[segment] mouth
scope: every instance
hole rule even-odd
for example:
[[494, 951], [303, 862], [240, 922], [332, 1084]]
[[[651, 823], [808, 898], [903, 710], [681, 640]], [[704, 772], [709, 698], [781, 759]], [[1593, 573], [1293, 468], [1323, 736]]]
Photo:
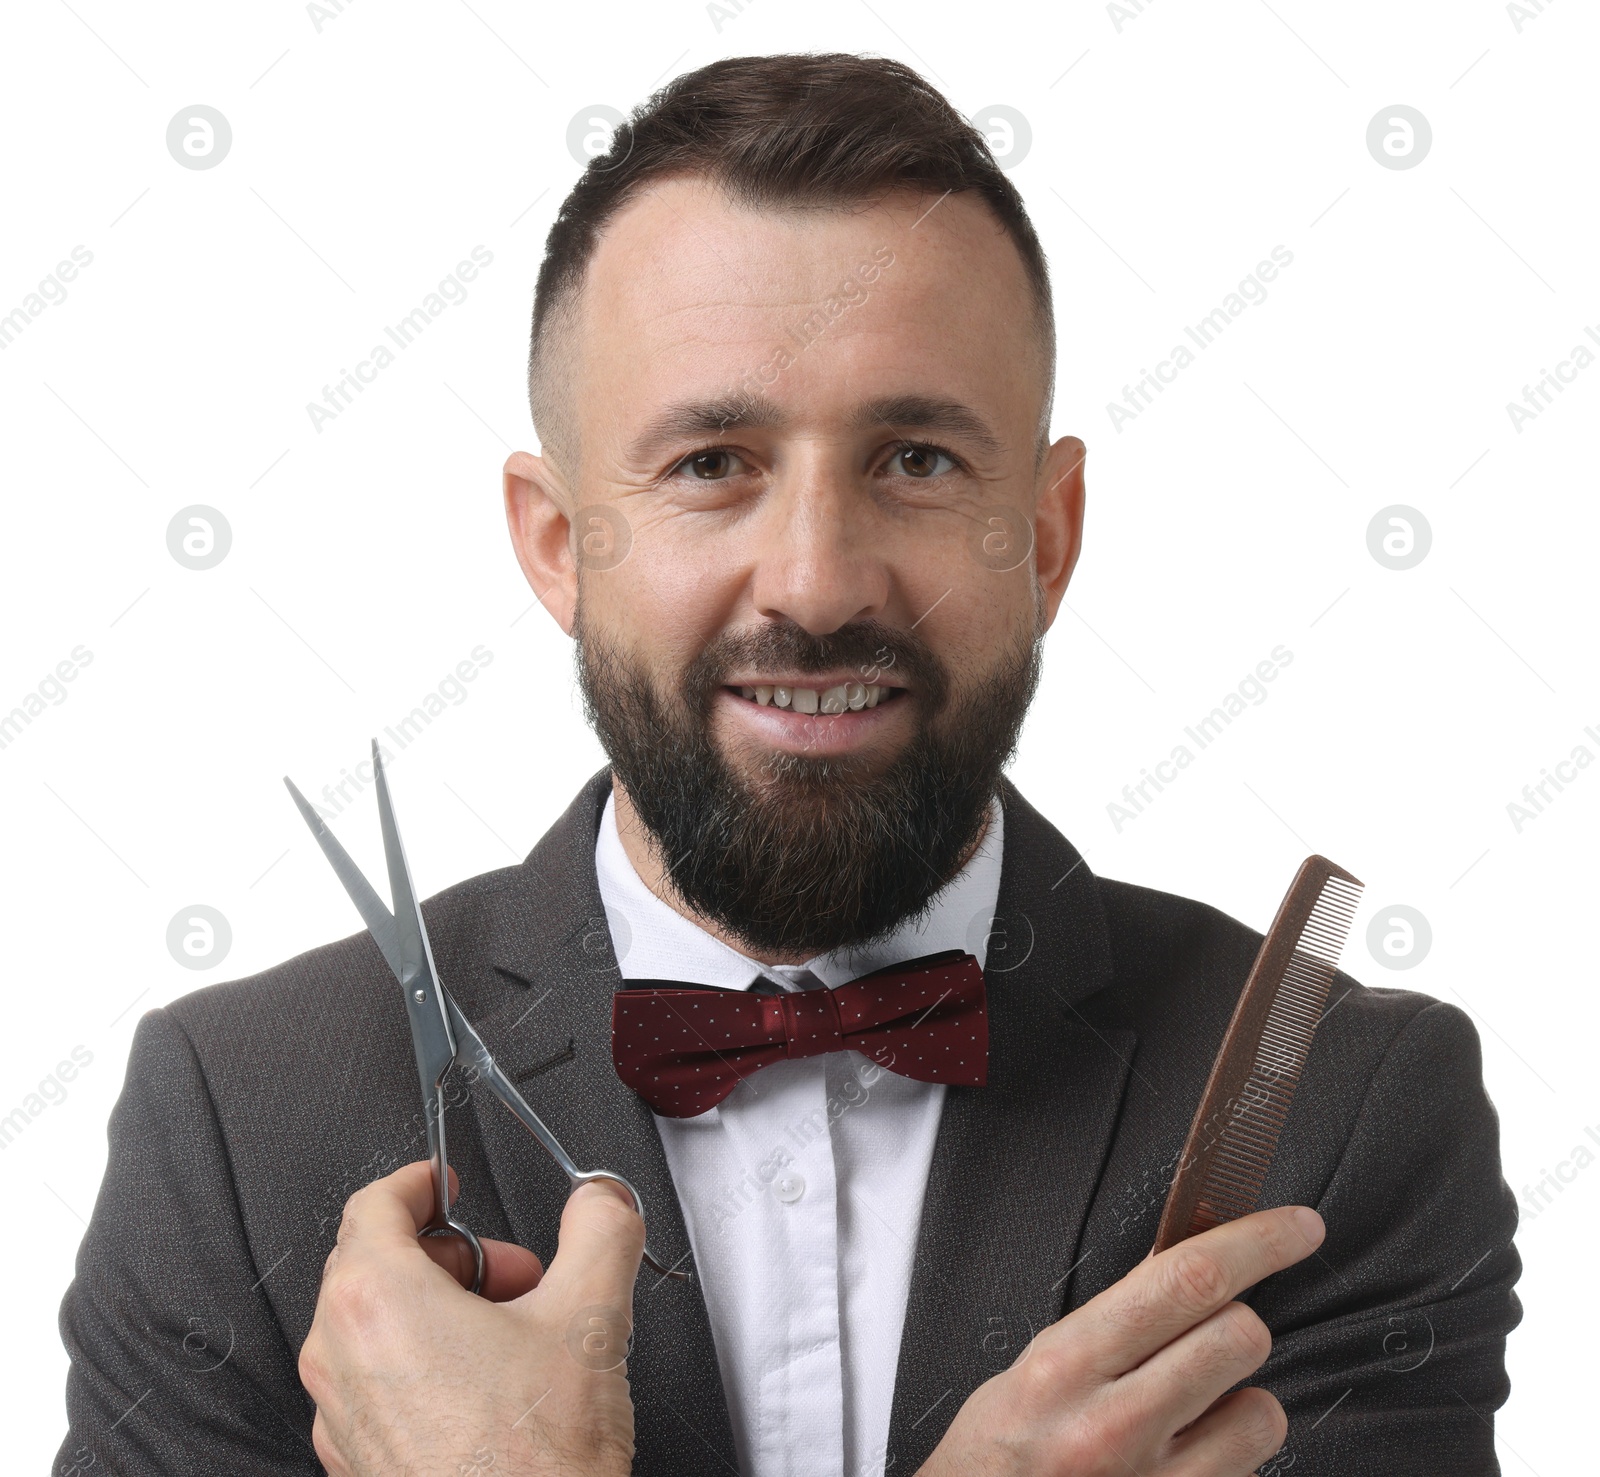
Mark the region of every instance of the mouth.
[[725, 690], [761, 707], [770, 706], [802, 715], [837, 715], [877, 708], [881, 703], [892, 702], [904, 697], [904, 689], [883, 684], [872, 684], [851, 680], [827, 685], [781, 682], [728, 685]]
[[721, 687], [717, 704], [736, 729], [764, 748], [817, 756], [839, 756], [895, 742], [890, 735], [905, 736], [905, 715], [916, 711], [907, 689], [884, 683], [866, 683], [856, 679], [829, 681], [829, 674], [780, 681], [777, 674], [744, 673], [747, 678], [770, 674], [769, 681], [737, 681]]

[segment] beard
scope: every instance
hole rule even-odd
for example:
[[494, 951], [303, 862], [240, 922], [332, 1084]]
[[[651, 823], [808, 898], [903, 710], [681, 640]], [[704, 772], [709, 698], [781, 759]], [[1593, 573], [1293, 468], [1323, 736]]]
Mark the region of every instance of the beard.
[[[645, 664], [584, 623], [581, 593], [574, 623], [578, 679], [585, 712], [647, 833], [648, 843], [675, 893], [694, 914], [718, 924], [756, 954], [800, 959], [869, 943], [931, 912], [937, 895], [964, 865], [1016, 743], [1041, 671], [1042, 621], [1016, 638], [992, 669], [959, 688], [935, 653], [914, 632], [863, 619], [819, 637], [788, 621], [722, 633], [662, 692]], [[727, 674], [739, 671], [835, 672], [843, 665], [862, 675], [895, 672], [908, 686], [891, 701], [917, 704], [916, 732], [889, 760], [857, 753], [824, 756], [768, 750], [748, 776], [731, 764], [711, 739], [711, 711]]]

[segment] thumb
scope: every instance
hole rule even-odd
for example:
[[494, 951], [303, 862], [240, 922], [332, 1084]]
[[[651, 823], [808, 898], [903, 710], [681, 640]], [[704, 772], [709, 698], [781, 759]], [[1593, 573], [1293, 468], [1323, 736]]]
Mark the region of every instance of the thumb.
[[[542, 1264], [534, 1254], [519, 1245], [482, 1236], [480, 1242], [484, 1255], [484, 1270], [480, 1295], [491, 1302], [510, 1302], [524, 1295], [537, 1285], [543, 1274]], [[466, 1289], [472, 1286], [476, 1262], [468, 1244], [457, 1235], [420, 1239], [419, 1244], [425, 1253]]]
[[540, 1285], [541, 1292], [570, 1310], [590, 1306], [602, 1306], [626, 1314], [629, 1309], [645, 1242], [644, 1222], [635, 1209], [631, 1194], [622, 1186], [606, 1179], [582, 1183], [568, 1198], [560, 1223], [557, 1250]]

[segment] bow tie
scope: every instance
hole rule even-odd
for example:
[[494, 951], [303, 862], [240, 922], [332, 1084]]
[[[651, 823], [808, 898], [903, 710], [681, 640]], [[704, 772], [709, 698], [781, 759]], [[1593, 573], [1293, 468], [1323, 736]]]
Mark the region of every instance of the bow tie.
[[613, 995], [612, 1056], [619, 1078], [664, 1117], [696, 1116], [724, 1100], [742, 1080], [771, 1063], [853, 1048], [884, 1068], [917, 1080], [971, 1086], [987, 1084], [988, 1034], [984, 978], [975, 957], [954, 949], [879, 970], [843, 985], [772, 996], [736, 989], [684, 986], [668, 981], [641, 981]]

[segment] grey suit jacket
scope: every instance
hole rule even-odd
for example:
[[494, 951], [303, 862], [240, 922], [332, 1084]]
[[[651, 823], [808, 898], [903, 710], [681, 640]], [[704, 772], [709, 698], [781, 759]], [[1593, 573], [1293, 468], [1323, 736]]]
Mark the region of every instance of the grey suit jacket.
[[[378, 948], [364, 931], [243, 979], [204, 988], [142, 1017], [111, 1126], [109, 1166], [59, 1319], [71, 1363], [59, 1473], [301, 1477], [321, 1471], [308, 1440], [314, 1410], [295, 1372], [344, 1200], [359, 1186], [426, 1151], [405, 1013]], [[1071, 844], [1006, 783], [1005, 852], [988, 976], [992, 1044], [989, 1086], [949, 1089], [927, 1189], [893, 1396], [888, 1471], [914, 1474], [970, 1392], [1017, 1357], [1031, 1335], [1127, 1274], [1149, 1251], [1172, 1167], [1261, 935], [1200, 902], [1093, 876]], [[1497, 1474], [1491, 1419], [1508, 1394], [1503, 1343], [1520, 1318], [1515, 1200], [1500, 1176], [1497, 1114], [1484, 1093], [1477, 1033], [1462, 1010], [1406, 990], [1366, 988], [1339, 974], [1261, 1203], [1315, 1205], [1329, 1228], [1320, 1251], [1246, 1295], [1274, 1335], [1272, 1356], [1252, 1380], [1275, 1393], [1290, 1417], [1286, 1448], [1262, 1472]], [[635, 1181], [649, 1209], [652, 1243], [670, 1263], [690, 1248], [651, 1111], [617, 1080], [609, 1058], [609, 1000], [620, 978], [597, 888], [592, 851], [610, 775], [601, 770], [522, 863], [466, 880], [422, 904], [439, 971], [500, 1062], [580, 1163], [617, 1168]], [[726, 1403], [699, 1281], [664, 1282], [645, 1271], [637, 1285], [631, 1360], [640, 1477], [736, 1472]], [[567, 1182], [510, 1116], [482, 1092], [463, 1095], [448, 1119], [462, 1215], [477, 1230], [551, 1254]]]

